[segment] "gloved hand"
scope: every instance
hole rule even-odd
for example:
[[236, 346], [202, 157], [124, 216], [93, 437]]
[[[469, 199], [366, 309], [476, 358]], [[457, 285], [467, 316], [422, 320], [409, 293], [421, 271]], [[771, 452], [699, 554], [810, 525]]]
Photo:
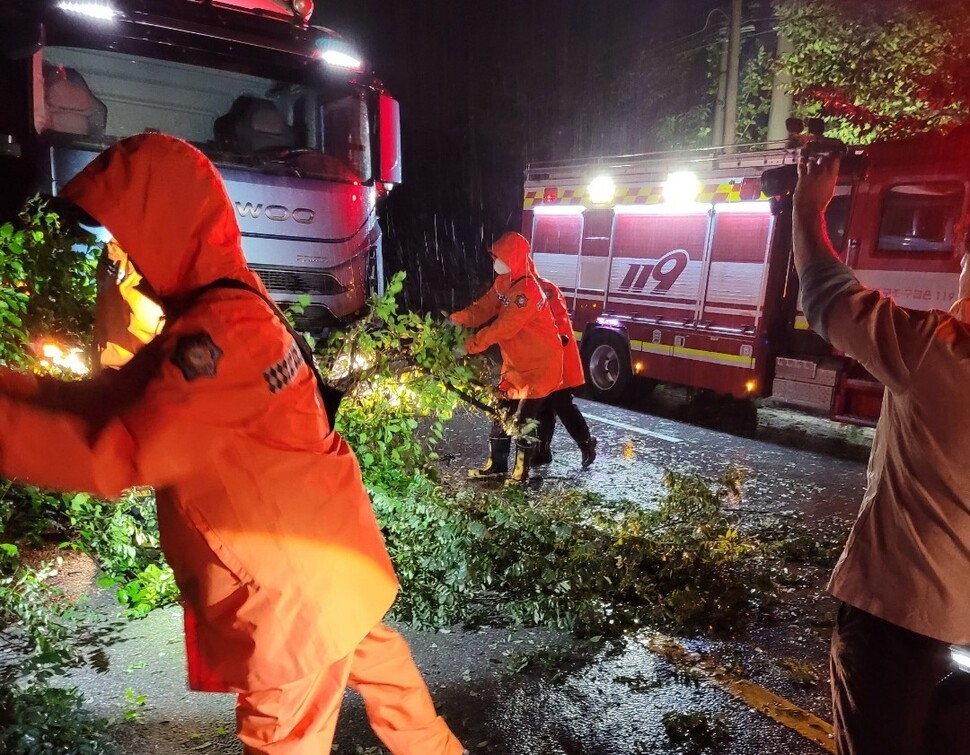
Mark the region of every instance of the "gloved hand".
[[449, 320], [456, 325], [463, 326], [467, 326], [467, 321], [466, 317], [462, 311], [458, 311], [453, 313], [449, 315]]

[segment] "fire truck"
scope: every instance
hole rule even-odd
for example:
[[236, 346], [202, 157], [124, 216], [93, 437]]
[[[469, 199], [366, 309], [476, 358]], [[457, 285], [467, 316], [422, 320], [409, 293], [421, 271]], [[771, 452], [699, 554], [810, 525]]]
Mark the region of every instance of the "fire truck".
[[[531, 241], [538, 272], [558, 285], [571, 305], [587, 374], [587, 389], [594, 398], [616, 403], [634, 386], [645, 391], [660, 382], [741, 398], [771, 398], [857, 424], [874, 424], [880, 411], [882, 388], [860, 364], [837, 352], [810, 330], [799, 308], [797, 283], [792, 260], [790, 206], [762, 194], [761, 174], [796, 162], [797, 152], [780, 148], [741, 149], [732, 153], [714, 149], [529, 165], [525, 175], [523, 232]], [[966, 211], [970, 175], [970, 129], [962, 128], [945, 135], [934, 134], [851, 149], [825, 220], [834, 246], [863, 284], [894, 298], [900, 305], [920, 309], [949, 309], [956, 296], [960, 260], [954, 250], [954, 227]]]
[[238, 214], [247, 260], [279, 303], [285, 306], [308, 294], [310, 302], [296, 324], [303, 330], [321, 331], [359, 315], [371, 290], [382, 285], [381, 233], [377, 217], [378, 200], [401, 180], [399, 105], [369, 71], [361, 55], [334, 31], [307, 25], [313, 0], [4, 0], [0, 7], [0, 171], [6, 177], [0, 192], [1, 217], [12, 218], [26, 197], [36, 192], [53, 195], [103, 149], [121, 138], [146, 131], [160, 131], [185, 139], [206, 153], [220, 171]]

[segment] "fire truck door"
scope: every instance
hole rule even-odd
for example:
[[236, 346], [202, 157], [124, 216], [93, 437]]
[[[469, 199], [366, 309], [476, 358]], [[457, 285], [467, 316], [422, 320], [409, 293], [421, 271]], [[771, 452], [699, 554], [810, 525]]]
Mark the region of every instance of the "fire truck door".
[[769, 264], [770, 241], [773, 219], [767, 202], [746, 202], [742, 203], [722, 203], [715, 206], [710, 245], [709, 262], [705, 270], [706, 278], [701, 284], [703, 293], [699, 303], [698, 323], [704, 326], [753, 335], [758, 329], [763, 315]]
[[848, 236], [859, 240], [857, 253], [851, 254], [849, 261], [861, 283], [892, 297], [899, 305], [915, 309], [948, 309], [955, 301], [960, 261], [954, 247], [954, 229], [963, 213], [967, 192], [964, 180], [942, 177], [924, 180], [903, 178], [872, 184], [860, 198], [859, 212], [853, 214]]

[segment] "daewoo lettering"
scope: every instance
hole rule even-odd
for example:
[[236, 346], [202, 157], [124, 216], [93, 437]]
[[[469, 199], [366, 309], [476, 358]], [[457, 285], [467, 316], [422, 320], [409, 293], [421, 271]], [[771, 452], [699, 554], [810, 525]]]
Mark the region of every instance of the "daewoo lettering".
[[315, 212], [308, 208], [296, 208], [292, 210], [284, 206], [275, 204], [265, 206], [248, 202], [243, 203], [237, 201], [235, 204], [237, 211], [241, 217], [250, 217], [256, 219], [262, 216], [269, 220], [281, 222], [291, 219], [297, 223], [310, 224], [315, 220]]

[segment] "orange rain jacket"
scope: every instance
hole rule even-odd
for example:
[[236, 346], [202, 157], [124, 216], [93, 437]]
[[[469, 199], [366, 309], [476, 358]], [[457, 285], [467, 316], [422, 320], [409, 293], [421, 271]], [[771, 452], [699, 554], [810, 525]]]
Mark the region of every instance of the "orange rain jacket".
[[545, 297], [532, 272], [529, 243], [522, 235], [510, 232], [500, 237], [491, 247], [492, 256], [506, 263], [512, 272], [498, 276], [488, 292], [468, 307], [450, 316], [456, 324], [471, 328], [482, 326], [467, 342], [467, 351], [472, 354], [479, 353], [497, 343], [504, 361], [499, 388], [511, 399], [544, 398], [559, 388], [562, 377], [562, 346]]
[[12, 372], [0, 374], [0, 472], [9, 477], [63, 490], [84, 490], [110, 498], [135, 485], [155, 486], [163, 551], [172, 567], [185, 604], [190, 686], [203, 691], [238, 691], [273, 688], [317, 674], [350, 653], [385, 614], [396, 596], [397, 583], [352, 450], [328, 424], [314, 379], [290, 335], [267, 304], [252, 292], [216, 288], [192, 301], [193, 291], [226, 276], [263, 289], [245, 263], [234, 209], [212, 164], [192, 146], [171, 137], [148, 133], [123, 140], [102, 154], [65, 188], [64, 194], [105, 225], [159, 296], [168, 317], [164, 330], [124, 367], [75, 384], [28, 380]]
[[563, 373], [560, 388], [564, 389], [582, 387], [585, 383], [585, 376], [581, 356], [564, 296], [558, 287], [552, 282], [540, 277], [536, 274], [536, 278], [548, 301], [549, 306], [559, 334], [565, 340], [563, 348]]

